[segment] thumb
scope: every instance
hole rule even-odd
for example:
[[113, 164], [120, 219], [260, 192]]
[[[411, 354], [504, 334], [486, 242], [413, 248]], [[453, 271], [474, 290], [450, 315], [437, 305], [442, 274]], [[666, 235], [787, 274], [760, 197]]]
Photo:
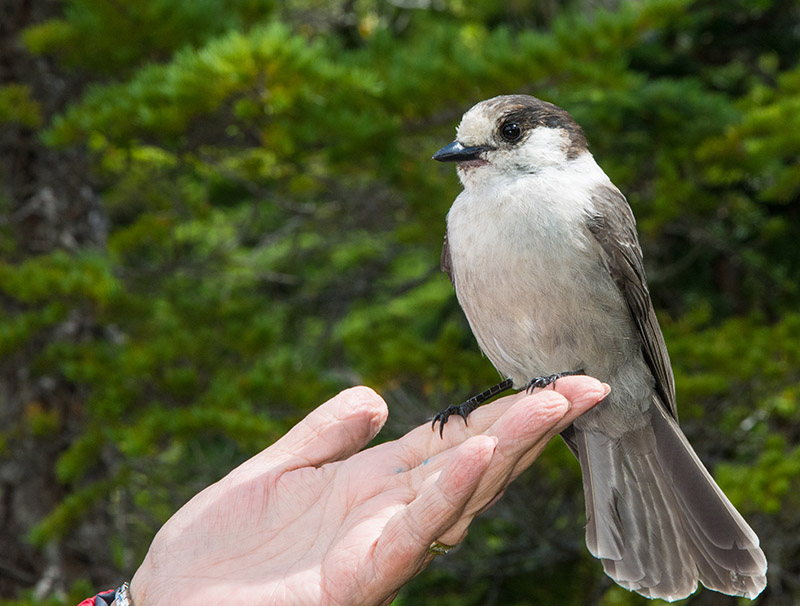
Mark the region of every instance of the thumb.
[[308, 466], [319, 466], [325, 463], [344, 459], [357, 452], [372, 440], [384, 424], [388, 415], [388, 409], [384, 400], [374, 391], [368, 387], [360, 386], [344, 390], [314, 410], [262, 454], [269, 455], [269, 460], [274, 461], [275, 455], [284, 454], [289, 463], [284, 467], [289, 469]]

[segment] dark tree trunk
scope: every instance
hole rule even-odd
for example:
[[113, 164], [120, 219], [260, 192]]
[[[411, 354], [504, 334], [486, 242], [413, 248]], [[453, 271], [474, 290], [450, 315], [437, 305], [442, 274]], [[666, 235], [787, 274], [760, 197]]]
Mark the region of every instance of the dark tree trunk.
[[[76, 307], [68, 312], [66, 319], [35, 333], [22, 344], [0, 358], [0, 437], [5, 447], [0, 452], [0, 597], [13, 596], [21, 588], [35, 587], [40, 597], [65, 588], [73, 575], [86, 575], [69, 561], [67, 544], [56, 540], [43, 548], [33, 547], [26, 539], [31, 529], [61, 501], [66, 490], [55, 477], [54, 467], [59, 455], [71, 442], [82, 414], [84, 393], [54, 369], [42, 368], [35, 363], [45, 347], [55, 341], [77, 342], [97, 328], [89, 310]], [[15, 123], [0, 123], [0, 237], [5, 240], [0, 248], [0, 263], [18, 264], [32, 258], [62, 250], [72, 254], [87, 247], [105, 248], [107, 226], [98, 197], [90, 182], [86, 155], [80, 150], [55, 151], [43, 145], [35, 128]], [[52, 0], [3, 0], [0, 4], [0, 86], [15, 84], [26, 86], [40, 107], [43, 126], [77, 96], [81, 86], [80, 76], [65, 74], [52, 60], [28, 54], [19, 36], [26, 27], [59, 15], [62, 3]], [[14, 293], [0, 288], [0, 311], [11, 321], [21, 313], [40, 307], [42, 303], [20, 301]], [[58, 428], [47, 433], [36, 432], [29, 420], [36, 416], [54, 419]]]

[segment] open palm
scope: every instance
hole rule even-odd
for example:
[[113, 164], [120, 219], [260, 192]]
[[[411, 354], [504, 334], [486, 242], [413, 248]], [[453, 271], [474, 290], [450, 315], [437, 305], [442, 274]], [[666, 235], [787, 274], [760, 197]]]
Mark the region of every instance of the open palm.
[[278, 441], [196, 496], [169, 520], [154, 539], [147, 556], [130, 585], [136, 606], [160, 604], [332, 604], [389, 604], [401, 586], [423, 569], [434, 556], [427, 549], [434, 540], [451, 545], [462, 541], [473, 518], [493, 502], [513, 479], [532, 463], [550, 439], [605, 396], [608, 387], [589, 377], [569, 377], [559, 380], [555, 389], [506, 397], [471, 414], [469, 424], [449, 423], [442, 438], [426, 423], [398, 439], [358, 452], [378, 433], [388, 414], [385, 401], [365, 386], [346, 390], [316, 409]]

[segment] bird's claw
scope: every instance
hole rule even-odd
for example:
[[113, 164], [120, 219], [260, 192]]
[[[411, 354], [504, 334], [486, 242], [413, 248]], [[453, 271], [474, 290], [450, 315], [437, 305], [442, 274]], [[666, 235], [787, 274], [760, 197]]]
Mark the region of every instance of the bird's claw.
[[439, 429], [440, 437], [443, 437], [443, 430], [444, 426], [448, 421], [451, 416], [456, 414], [460, 416], [464, 419], [465, 425], [468, 425], [468, 415], [474, 410], [474, 406], [470, 406], [468, 401], [458, 405], [450, 406], [436, 414], [432, 421], [432, 428], [435, 432], [437, 421], [439, 424]]
[[532, 393], [533, 390], [537, 388], [544, 388], [550, 385], [554, 385], [558, 379], [567, 376], [581, 375], [586, 372], [582, 369], [574, 371], [567, 371], [544, 376], [536, 377], [529, 382], [525, 388], [528, 393]]
[[506, 379], [475, 396], [456, 406], [451, 406], [440, 412], [435, 415], [432, 422], [432, 428], [435, 432], [436, 421], [440, 422], [440, 437], [443, 437], [443, 428], [450, 416], [457, 414], [463, 418], [466, 426], [468, 423], [467, 418], [470, 413], [487, 400], [509, 389], [513, 386], [513, 380], [507, 377]]

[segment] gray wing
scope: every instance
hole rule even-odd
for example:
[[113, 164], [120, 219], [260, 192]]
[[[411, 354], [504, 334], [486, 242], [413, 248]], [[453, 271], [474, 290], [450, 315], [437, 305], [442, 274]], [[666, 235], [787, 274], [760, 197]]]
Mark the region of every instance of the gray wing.
[[656, 381], [656, 390], [672, 416], [677, 420], [674, 380], [667, 350], [652, 304], [646, 282], [642, 254], [635, 226], [635, 219], [629, 206], [621, 192], [612, 186], [600, 186], [592, 193], [596, 214], [590, 217], [588, 227], [605, 253], [604, 259], [608, 269], [624, 297], [640, 335], [644, 357]]
[[441, 271], [447, 275], [453, 285], [455, 285], [453, 276], [451, 258], [448, 241], [447, 234], [445, 233], [442, 250], [440, 264]]

